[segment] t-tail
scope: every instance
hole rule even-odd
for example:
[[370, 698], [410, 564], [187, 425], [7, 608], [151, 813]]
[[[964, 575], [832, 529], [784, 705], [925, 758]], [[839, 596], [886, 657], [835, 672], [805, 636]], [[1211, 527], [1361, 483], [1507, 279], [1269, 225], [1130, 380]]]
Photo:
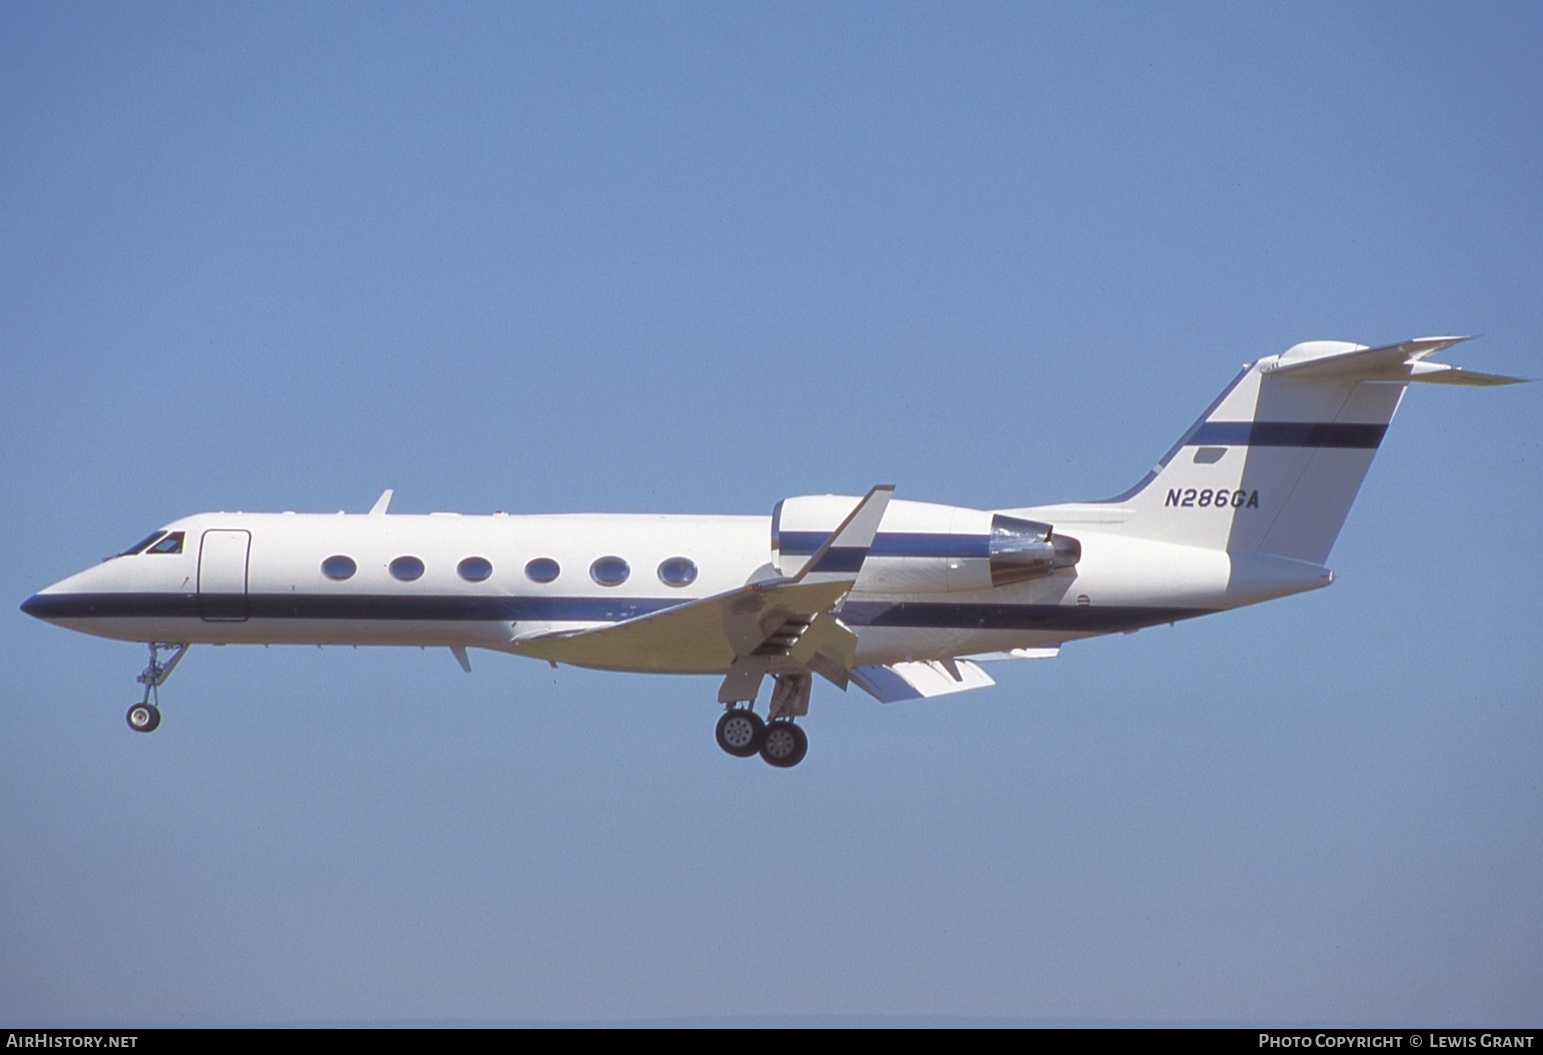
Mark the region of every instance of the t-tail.
[[1249, 364], [1142, 482], [1113, 501], [1130, 510], [1121, 532], [1127, 536], [1222, 550], [1235, 555], [1273, 555], [1323, 565], [1409, 383], [1499, 386], [1525, 379], [1473, 372], [1427, 359], [1469, 337], [1429, 337], [1377, 348], [1336, 341], [1312, 341]]

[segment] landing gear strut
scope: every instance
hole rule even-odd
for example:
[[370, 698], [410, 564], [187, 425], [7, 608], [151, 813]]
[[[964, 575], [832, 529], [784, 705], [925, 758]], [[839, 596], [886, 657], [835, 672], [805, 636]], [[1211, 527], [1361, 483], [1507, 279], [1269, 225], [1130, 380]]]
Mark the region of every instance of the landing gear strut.
[[[158, 689], [169, 677], [188, 650], [188, 644], [173, 644], [150, 642], [148, 646], [150, 653], [149, 664], [136, 680], [146, 687], [143, 700], [129, 708], [126, 717], [129, 727], [137, 732], [148, 733], [154, 731], [162, 721], [158, 705]], [[175, 649], [175, 653], [166, 664], [159, 663], [160, 648]]]

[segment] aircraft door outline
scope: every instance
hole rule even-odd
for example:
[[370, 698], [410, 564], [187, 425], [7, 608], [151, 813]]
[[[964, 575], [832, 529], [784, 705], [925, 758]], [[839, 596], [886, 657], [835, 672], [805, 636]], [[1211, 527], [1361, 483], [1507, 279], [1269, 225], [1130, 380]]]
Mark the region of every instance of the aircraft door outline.
[[203, 532], [200, 542], [198, 573], [198, 608], [200, 617], [207, 622], [241, 622], [249, 619], [248, 588], [249, 551], [251, 535], [249, 531], [232, 529], [211, 529]]

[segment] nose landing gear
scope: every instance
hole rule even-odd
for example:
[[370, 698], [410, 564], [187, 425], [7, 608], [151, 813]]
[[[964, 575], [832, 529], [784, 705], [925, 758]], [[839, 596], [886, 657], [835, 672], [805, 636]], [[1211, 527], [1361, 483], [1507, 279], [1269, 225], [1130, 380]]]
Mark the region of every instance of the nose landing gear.
[[[150, 642], [148, 646], [150, 653], [149, 664], [136, 680], [146, 687], [143, 700], [129, 708], [126, 717], [127, 724], [135, 731], [145, 733], [153, 732], [161, 723], [161, 716], [158, 706], [158, 689], [169, 677], [189, 648], [188, 644], [177, 644]], [[175, 649], [175, 653], [166, 664], [159, 663], [160, 648]]]

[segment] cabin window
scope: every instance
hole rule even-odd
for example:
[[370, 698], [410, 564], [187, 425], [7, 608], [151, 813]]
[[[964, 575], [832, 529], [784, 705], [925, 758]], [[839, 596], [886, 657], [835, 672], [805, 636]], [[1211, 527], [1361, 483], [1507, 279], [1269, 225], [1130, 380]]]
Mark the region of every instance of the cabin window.
[[389, 566], [390, 574], [399, 581], [407, 582], [416, 580], [424, 574], [425, 566], [422, 560], [414, 556], [404, 555], [393, 560]]
[[688, 557], [673, 557], [659, 564], [658, 575], [661, 581], [669, 586], [678, 588], [687, 586], [694, 582], [698, 574], [697, 566]]
[[548, 583], [553, 581], [560, 575], [560, 567], [557, 561], [543, 557], [532, 559], [525, 567], [525, 575], [532, 581], [538, 583]]
[[345, 555], [333, 555], [323, 561], [321, 565], [322, 573], [329, 579], [336, 581], [343, 581], [352, 577], [357, 571], [356, 561]]
[[457, 566], [457, 573], [464, 580], [471, 582], [481, 582], [486, 580], [492, 575], [493, 567], [490, 561], [485, 558], [474, 556], [463, 559]]
[[170, 533], [149, 547], [146, 552], [152, 554], [178, 554], [182, 552], [185, 533], [179, 531]]
[[591, 578], [598, 584], [605, 586], [616, 586], [626, 581], [630, 574], [630, 566], [622, 557], [612, 555], [599, 558], [591, 565], [590, 572]]
[[146, 549], [154, 542], [162, 537], [166, 532], [158, 530], [152, 533], [118, 555], [123, 556], [137, 555]]

